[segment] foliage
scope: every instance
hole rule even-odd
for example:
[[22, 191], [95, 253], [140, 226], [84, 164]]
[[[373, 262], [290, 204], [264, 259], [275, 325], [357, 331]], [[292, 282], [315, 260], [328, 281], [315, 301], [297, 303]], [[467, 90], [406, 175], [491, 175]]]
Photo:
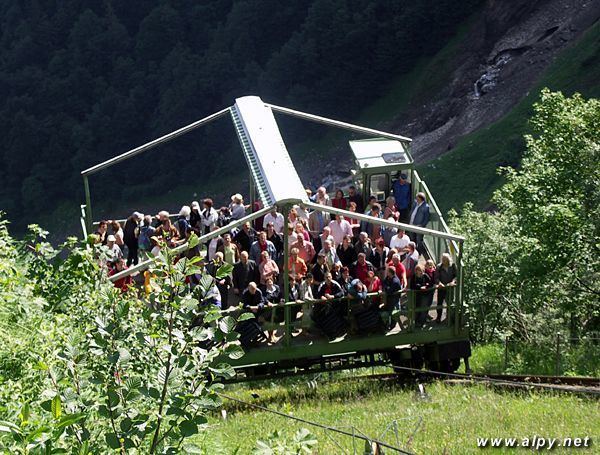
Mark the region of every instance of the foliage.
[[470, 366], [473, 371], [484, 374], [516, 374], [555, 375], [558, 370], [558, 375], [600, 377], [600, 344], [597, 336], [592, 335], [580, 339], [568, 340], [563, 335], [541, 337], [533, 341], [525, 342], [519, 339], [509, 339], [504, 343], [493, 343], [481, 344], [474, 346], [470, 360]]
[[301, 428], [294, 434], [293, 438], [289, 439], [284, 438], [277, 430], [266, 437], [266, 441], [258, 440], [255, 448], [252, 453], [256, 455], [292, 455], [311, 454], [318, 441], [306, 428]]
[[598, 241], [600, 230], [600, 169], [598, 165], [600, 148], [600, 101], [593, 99], [585, 101], [578, 93], [570, 98], [544, 90], [540, 102], [535, 105], [535, 114], [531, 121], [537, 136], [526, 136], [527, 149], [520, 169], [503, 168], [507, 183], [497, 190], [493, 199], [498, 208], [496, 213], [477, 213], [468, 203], [459, 217], [454, 211], [450, 216], [453, 229], [467, 237], [464, 259], [467, 271], [465, 275], [466, 297], [471, 309], [471, 318], [475, 339], [483, 341], [512, 334], [529, 341], [544, 334], [551, 335], [564, 329], [574, 335], [581, 331], [598, 330], [600, 307], [600, 245]]
[[[63, 259], [43, 241], [44, 232], [33, 225], [29, 242], [20, 245], [9, 237], [4, 224], [0, 224], [0, 255], [18, 260], [12, 269], [0, 268], [1, 285], [0, 293], [4, 298], [0, 302], [0, 335], [9, 342], [8, 348], [23, 344], [25, 354], [18, 365], [0, 348], [0, 399], [0, 437], [0, 444], [12, 453], [106, 453], [116, 450], [122, 453], [176, 453], [184, 446], [188, 452], [195, 448], [184, 440], [206, 428], [206, 413], [222, 404], [216, 392], [223, 386], [218, 379], [230, 377], [234, 373], [226, 358], [239, 358], [243, 353], [233, 329], [237, 320], [230, 316], [223, 317], [215, 306], [204, 302], [205, 289], [191, 290], [185, 278], [202, 271], [199, 258], [177, 258], [166, 248], [150, 270], [156, 285], [150, 295], [138, 297], [134, 292], [122, 293], [108, 281], [102, 268], [103, 248], [71, 243], [62, 247]], [[199, 286], [212, 286], [212, 280], [203, 280]], [[26, 303], [32, 297], [35, 304]]]
[[85, 302], [98, 287], [94, 284], [102, 281], [101, 277], [104, 271], [98, 267], [94, 260], [94, 254], [106, 259], [107, 247], [100, 247], [96, 250], [89, 248], [75, 248], [78, 242], [76, 238], [70, 237], [56, 249], [46, 240], [48, 232], [36, 225], [32, 224], [28, 226], [29, 233], [25, 237], [25, 246], [32, 254], [26, 256], [27, 262], [27, 277], [33, 284], [33, 294], [37, 297], [43, 297], [51, 311], [64, 311], [76, 304], [76, 300]]

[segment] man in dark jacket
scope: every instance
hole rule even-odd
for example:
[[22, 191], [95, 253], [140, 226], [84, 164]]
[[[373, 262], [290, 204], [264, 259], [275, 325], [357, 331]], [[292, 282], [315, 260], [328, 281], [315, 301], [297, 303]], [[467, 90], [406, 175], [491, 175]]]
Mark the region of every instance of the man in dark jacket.
[[136, 265], [138, 262], [138, 243], [139, 225], [142, 223], [144, 216], [136, 211], [126, 220], [123, 231], [123, 240], [128, 249], [127, 266]]
[[274, 223], [268, 222], [266, 227], [267, 239], [269, 241], [274, 245], [277, 254], [271, 259], [275, 260], [280, 266], [282, 263], [283, 254], [283, 249], [284, 245], [282, 236], [275, 231]]
[[313, 295], [318, 291], [318, 287], [321, 283], [325, 281], [325, 275], [329, 270], [326, 263], [325, 259], [325, 255], [320, 252], [317, 256], [317, 263], [312, 267], [311, 272], [313, 276], [314, 280], [314, 284]]
[[382, 308], [382, 310], [387, 311], [393, 311], [394, 309], [398, 309], [398, 305], [400, 298], [400, 292], [402, 288], [402, 285], [397, 275], [394, 267], [387, 267], [386, 271], [386, 275], [383, 282], [383, 290], [386, 296], [385, 303]]
[[317, 298], [324, 300], [328, 300], [336, 298], [340, 298], [344, 296], [344, 293], [341, 287], [337, 282], [333, 280], [333, 275], [328, 271], [325, 275], [325, 279], [319, 286], [317, 294]]
[[240, 256], [240, 261], [234, 264], [232, 275], [234, 294], [239, 295], [245, 289], [246, 289], [250, 282], [259, 282], [260, 276], [258, 265], [253, 261], [248, 258], [248, 253], [243, 250]]
[[363, 213], [364, 206], [362, 197], [358, 194], [355, 186], [350, 186], [348, 192], [348, 198], [349, 202], [354, 202], [356, 205], [356, 211], [359, 213]]
[[255, 282], [251, 281], [243, 292], [242, 294], [241, 301], [243, 308], [249, 310], [254, 313], [258, 316], [263, 310], [265, 305], [265, 300], [262, 292], [257, 286]]
[[[426, 201], [426, 195], [421, 192], [416, 195], [416, 198], [409, 222], [413, 225], [422, 227], [426, 227], [430, 219], [430, 208]], [[418, 251], [422, 254], [424, 254], [423, 239], [423, 235], [411, 233], [410, 236], [416, 242]]]
[[242, 227], [236, 234], [233, 239], [238, 245], [241, 251], [249, 252], [252, 244], [256, 239], [256, 232], [252, 228], [250, 222], [246, 222]]

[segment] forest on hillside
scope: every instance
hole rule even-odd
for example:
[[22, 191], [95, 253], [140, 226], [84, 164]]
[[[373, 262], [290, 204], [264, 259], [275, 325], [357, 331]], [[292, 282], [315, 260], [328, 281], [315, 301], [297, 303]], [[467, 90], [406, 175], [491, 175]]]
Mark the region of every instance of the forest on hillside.
[[[83, 200], [80, 170], [232, 104], [234, 97], [257, 93], [268, 101], [348, 120], [396, 76], [409, 70], [419, 57], [430, 55], [440, 48], [481, 1], [417, 0], [410, 2], [391, 2], [383, 0], [304, 0], [291, 2], [273, 0], [151, 1], [147, 0], [90, 2], [79, 0], [42, 2], [35, 0], [19, 2], [0, 0], [0, 129], [1, 178], [0, 205], [17, 229], [32, 221], [24, 215], [47, 214], [61, 202], [68, 201], [75, 206]], [[204, 134], [183, 138], [152, 156], [152, 160], [136, 159], [108, 172], [109, 181], [125, 184], [129, 195], [148, 187], [159, 188], [218, 174], [228, 167], [237, 139], [217, 126]], [[95, 190], [97, 196], [115, 198], [123, 190], [112, 183]], [[210, 159], [218, 154], [223, 160]]]

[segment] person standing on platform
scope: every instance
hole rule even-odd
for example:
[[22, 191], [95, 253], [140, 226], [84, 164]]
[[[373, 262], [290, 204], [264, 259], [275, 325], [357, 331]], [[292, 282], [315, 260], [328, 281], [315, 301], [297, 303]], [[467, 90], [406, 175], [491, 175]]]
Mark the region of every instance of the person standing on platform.
[[411, 184], [408, 182], [406, 173], [401, 173], [398, 179], [393, 182], [392, 189], [396, 207], [399, 213], [399, 221], [403, 223], [407, 223], [409, 219], [412, 195], [412, 191]]

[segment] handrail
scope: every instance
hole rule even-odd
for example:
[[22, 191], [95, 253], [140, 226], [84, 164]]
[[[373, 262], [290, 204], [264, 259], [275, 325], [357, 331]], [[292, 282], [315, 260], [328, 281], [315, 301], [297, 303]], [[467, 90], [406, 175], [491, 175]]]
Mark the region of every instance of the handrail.
[[[170, 212], [169, 218], [177, 218], [180, 216], [179, 213], [175, 212], [171, 213]], [[128, 220], [126, 219], [117, 219], [112, 221], [116, 221], [122, 224], [123, 223], [124, 223]], [[100, 223], [100, 221], [94, 221], [92, 224], [92, 226], [98, 226]]]
[[[217, 229], [209, 233], [199, 237], [199, 242], [201, 243], [212, 239], [230, 231], [234, 228], [268, 213], [271, 207], [265, 207], [240, 219], [232, 222], [227, 225]], [[120, 279], [149, 268], [155, 259], [151, 258], [136, 265], [109, 277], [110, 282], [114, 282]], [[189, 250], [189, 243], [186, 242], [170, 250], [172, 253], [177, 254]]]
[[[281, 308], [302, 305], [306, 303], [326, 303], [337, 302], [346, 300], [350, 301], [355, 300], [360, 300], [359, 298], [346, 295], [341, 297], [330, 299], [316, 299], [296, 301], [288, 301], [276, 303], [265, 304], [264, 308]], [[391, 294], [387, 294], [383, 291], [367, 293], [366, 298], [378, 297], [385, 296], [385, 297], [409, 295], [411, 293], [424, 293], [433, 291], [440, 288], [437, 286], [433, 286], [430, 288], [424, 289], [412, 289], [406, 288]], [[241, 302], [236, 306], [231, 306], [226, 309], [220, 310], [220, 314], [224, 314], [249, 309], [259, 309], [258, 306], [241, 307]], [[447, 288], [453, 288], [457, 287], [457, 284], [449, 284], [444, 286]], [[426, 307], [432, 309], [438, 308], [436, 306]], [[199, 315], [205, 314], [204, 312], [200, 312]]]
[[301, 205], [323, 212], [331, 213], [344, 216], [344, 217], [357, 219], [371, 223], [394, 228], [400, 228], [406, 231], [413, 232], [419, 234], [425, 234], [456, 241], [463, 241], [464, 237], [457, 235], [403, 223], [390, 221], [382, 218], [378, 218], [368, 215], [341, 209], [326, 205], [319, 204], [311, 202], [305, 202]]

